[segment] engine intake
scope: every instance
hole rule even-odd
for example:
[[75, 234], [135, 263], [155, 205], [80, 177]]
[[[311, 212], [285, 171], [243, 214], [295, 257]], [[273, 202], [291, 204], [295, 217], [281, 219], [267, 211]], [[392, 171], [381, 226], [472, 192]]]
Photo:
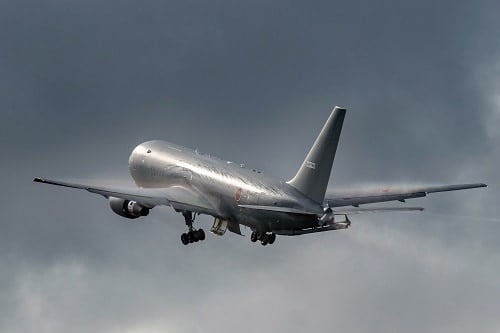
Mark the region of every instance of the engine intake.
[[133, 219], [137, 218], [141, 216], [147, 216], [149, 213], [149, 208], [143, 206], [135, 201], [127, 200], [119, 198], [111, 197], [109, 199], [109, 204], [112, 211], [121, 216], [126, 218]]

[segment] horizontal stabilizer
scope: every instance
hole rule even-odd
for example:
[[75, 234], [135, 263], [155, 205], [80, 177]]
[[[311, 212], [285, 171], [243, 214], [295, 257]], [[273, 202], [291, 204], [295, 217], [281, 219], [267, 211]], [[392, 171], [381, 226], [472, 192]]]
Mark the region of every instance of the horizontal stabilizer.
[[375, 207], [371, 208], [367, 208], [347, 209], [339, 209], [334, 211], [334, 215], [344, 215], [348, 214], [349, 215], [356, 214], [373, 213], [396, 212], [418, 211], [422, 211], [425, 209], [422, 207]]

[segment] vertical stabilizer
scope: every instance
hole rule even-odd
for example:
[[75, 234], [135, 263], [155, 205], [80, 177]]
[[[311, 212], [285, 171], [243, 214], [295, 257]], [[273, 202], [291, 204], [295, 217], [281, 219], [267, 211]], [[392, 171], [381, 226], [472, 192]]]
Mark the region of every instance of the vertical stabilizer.
[[317, 202], [321, 203], [323, 202], [331, 171], [346, 111], [345, 109], [336, 106], [329, 117], [302, 164], [296, 175], [287, 183]]

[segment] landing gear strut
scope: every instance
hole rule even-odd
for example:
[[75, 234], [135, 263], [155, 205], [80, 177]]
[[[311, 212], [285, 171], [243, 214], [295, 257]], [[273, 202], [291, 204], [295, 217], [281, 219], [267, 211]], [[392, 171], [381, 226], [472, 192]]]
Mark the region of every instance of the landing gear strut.
[[205, 232], [201, 228], [197, 230], [193, 228], [193, 224], [195, 217], [195, 215], [191, 212], [187, 212], [187, 211], [182, 213], [184, 217], [186, 225], [188, 226], [188, 232], [181, 235], [181, 242], [185, 245], [187, 245], [194, 242], [203, 241], [205, 238]]
[[255, 241], [259, 240], [263, 246], [274, 243], [276, 239], [276, 234], [274, 233], [265, 233], [257, 231], [252, 231], [250, 239], [253, 242], [257, 242]]

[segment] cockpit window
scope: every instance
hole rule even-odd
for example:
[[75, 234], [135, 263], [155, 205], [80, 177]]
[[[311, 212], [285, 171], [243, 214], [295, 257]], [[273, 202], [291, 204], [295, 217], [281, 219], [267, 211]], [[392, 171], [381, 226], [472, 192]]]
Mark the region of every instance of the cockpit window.
[[151, 149], [148, 149], [147, 152], [148, 154], [151, 153]]

